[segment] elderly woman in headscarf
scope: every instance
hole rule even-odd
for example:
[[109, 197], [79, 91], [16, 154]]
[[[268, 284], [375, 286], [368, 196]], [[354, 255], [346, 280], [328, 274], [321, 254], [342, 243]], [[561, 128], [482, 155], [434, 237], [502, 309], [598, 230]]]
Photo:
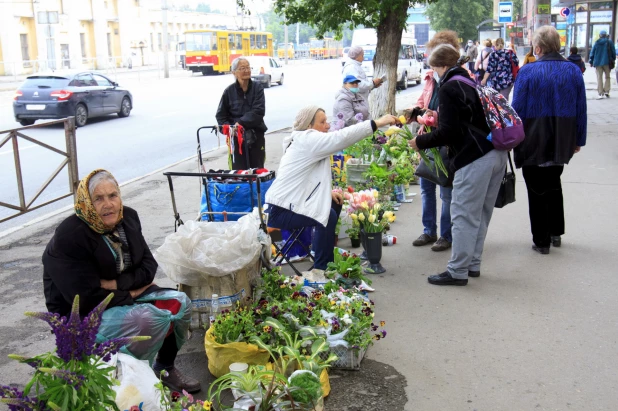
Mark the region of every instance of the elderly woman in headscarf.
[[97, 336], [97, 342], [103, 342], [112, 338], [135, 336], [150, 336], [151, 340], [135, 342], [126, 347], [128, 353], [139, 359], [155, 360], [153, 367], [156, 372], [167, 370], [162, 382], [176, 391], [198, 392], [201, 387], [199, 381], [182, 374], [174, 365], [176, 355], [185, 341], [190, 321], [191, 302], [185, 294], [174, 290], [162, 289], [153, 283], [158, 265], [151, 253], [142, 233], [140, 220], [136, 211], [123, 205], [120, 190], [116, 180], [108, 171], [98, 169], [93, 171], [80, 182], [75, 203], [75, 213], [61, 223], [46, 248], [42, 258], [44, 269], [43, 278], [45, 299], [48, 311], [63, 316], [69, 316], [75, 296], [79, 295], [79, 312], [83, 318], [110, 294], [114, 294], [102, 317], [102, 323]]
[[[238, 57], [232, 62], [231, 69], [236, 81], [225, 89], [221, 98], [216, 114], [217, 123], [221, 126], [237, 126], [230, 146], [230, 167], [235, 170], [243, 170], [251, 168], [263, 168], [265, 159], [265, 139], [264, 135], [267, 130], [264, 120], [265, 110], [265, 99], [263, 85], [251, 80], [251, 69], [249, 61], [244, 57]], [[225, 132], [227, 128], [224, 128], [224, 134], [231, 134]]]
[[386, 115], [376, 120], [367, 120], [337, 131], [329, 132], [330, 127], [324, 110], [316, 106], [307, 106], [297, 114], [293, 127], [293, 132], [283, 140], [283, 155], [279, 166], [277, 178], [266, 194], [266, 202], [269, 206], [269, 214], [268, 225], [273, 228], [291, 230], [304, 227], [316, 227], [312, 246], [315, 256], [314, 266], [310, 273], [302, 273], [314, 280], [323, 280], [327, 263], [334, 261], [334, 247], [335, 229], [343, 201], [342, 195], [332, 192], [330, 156], [373, 134], [379, 127], [396, 124], [397, 119], [391, 115]]

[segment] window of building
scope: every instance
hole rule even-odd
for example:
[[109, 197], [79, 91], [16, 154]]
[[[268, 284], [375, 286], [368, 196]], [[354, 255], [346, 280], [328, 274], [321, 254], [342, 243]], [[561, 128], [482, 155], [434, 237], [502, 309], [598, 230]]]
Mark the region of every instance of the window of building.
[[150, 33], [150, 37], [151, 51], [153, 52], [155, 51], [154, 46], [155, 48], [154, 44], [155, 44], [154, 42], [154, 38], [153, 33]]
[[22, 55], [22, 60], [24, 61], [28, 61], [30, 60], [28, 44], [28, 39], [27, 34], [20, 34], [21, 51]]
[[158, 33], [158, 47], [159, 51], [162, 51], [162, 44], [163, 46], [162, 37], [162, 33]]
[[82, 58], [85, 59], [87, 58], [87, 54], [86, 43], [85, 33], [80, 33], [80, 41]]
[[111, 33], [107, 33], [107, 42], [108, 52], [108, 56], [111, 57], [113, 56], [112, 43]]

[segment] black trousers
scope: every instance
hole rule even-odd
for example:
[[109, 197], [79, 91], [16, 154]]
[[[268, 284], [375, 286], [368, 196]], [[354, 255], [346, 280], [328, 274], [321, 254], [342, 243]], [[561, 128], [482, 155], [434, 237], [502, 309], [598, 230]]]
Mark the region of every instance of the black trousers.
[[155, 367], [156, 371], [160, 371], [163, 369], [169, 370], [173, 368], [176, 357], [179, 350], [176, 343], [176, 336], [173, 331], [170, 335], [165, 338], [162, 346], [158, 353], [156, 360]]
[[529, 166], [523, 166], [522, 170], [528, 192], [529, 212], [531, 226], [531, 230], [534, 244], [539, 247], [550, 247], [551, 236], [560, 236], [564, 234], [565, 230], [563, 199], [561, 183], [561, 175], [565, 166], [551, 166], [547, 167]]
[[250, 145], [246, 144], [246, 141], [243, 141], [242, 154], [239, 153], [240, 148], [237, 143], [235, 146], [234, 155], [232, 163], [232, 170], [245, 170], [251, 168], [263, 168], [265, 160], [265, 138], [263, 133], [256, 133], [254, 142]]

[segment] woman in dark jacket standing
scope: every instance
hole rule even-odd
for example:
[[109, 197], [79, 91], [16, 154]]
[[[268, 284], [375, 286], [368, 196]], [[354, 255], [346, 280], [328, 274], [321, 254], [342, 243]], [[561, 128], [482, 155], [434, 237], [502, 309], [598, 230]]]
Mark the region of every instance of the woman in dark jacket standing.
[[525, 129], [526, 139], [514, 150], [516, 167], [521, 167], [528, 191], [529, 211], [534, 250], [542, 254], [548, 254], [551, 246], [560, 247], [565, 228], [561, 178], [564, 167], [586, 142], [587, 128], [587, 110], [585, 84], [580, 69], [560, 56], [560, 36], [552, 26], [545, 26], [535, 31], [532, 42], [534, 51], [539, 57], [535, 64], [527, 65], [520, 70], [514, 87], [513, 107], [522, 119]]
[[243, 130], [242, 139], [235, 137], [233, 147], [234, 151], [230, 153], [232, 170], [243, 170], [251, 168], [263, 168], [265, 159], [265, 140], [264, 135], [267, 130], [264, 120], [265, 110], [265, 99], [263, 86], [251, 80], [251, 69], [249, 61], [243, 57], [239, 57], [232, 62], [231, 69], [236, 81], [225, 89], [219, 104], [216, 115], [218, 125], [242, 126]]
[[469, 277], [476, 277], [480, 275], [481, 256], [487, 231], [506, 166], [507, 152], [495, 150], [487, 137], [490, 131], [485, 119], [484, 111], [476, 89], [465, 83], [452, 78], [458, 76], [469, 79], [468, 71], [456, 65], [460, 53], [450, 45], [441, 45], [432, 51], [429, 61], [430, 67], [440, 75], [439, 104], [439, 119], [438, 128], [430, 133], [421, 135], [409, 142], [414, 149], [425, 149], [444, 145], [448, 146], [451, 165], [449, 172], [454, 174], [451, 209], [453, 243], [451, 256], [445, 272], [428, 277], [429, 283], [437, 285], [466, 285]]

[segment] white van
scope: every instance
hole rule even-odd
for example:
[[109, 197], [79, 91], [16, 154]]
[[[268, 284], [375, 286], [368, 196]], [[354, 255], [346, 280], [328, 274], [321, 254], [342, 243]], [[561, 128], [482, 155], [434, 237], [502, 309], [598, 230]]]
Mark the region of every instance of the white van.
[[262, 83], [264, 88], [268, 88], [275, 82], [282, 86], [284, 79], [283, 65], [279, 60], [268, 56], [250, 56], [245, 57], [249, 62], [251, 69], [251, 76], [252, 80]]
[[[402, 89], [407, 89], [409, 81], [414, 81], [419, 85], [422, 80], [422, 61], [419, 62], [416, 41], [411, 34], [403, 31], [397, 70], [397, 88]], [[352, 46], [361, 46], [364, 51], [364, 60], [362, 64], [363, 69], [368, 77], [373, 77], [373, 61], [376, 51], [377, 35], [374, 29], [360, 29], [353, 32]]]

